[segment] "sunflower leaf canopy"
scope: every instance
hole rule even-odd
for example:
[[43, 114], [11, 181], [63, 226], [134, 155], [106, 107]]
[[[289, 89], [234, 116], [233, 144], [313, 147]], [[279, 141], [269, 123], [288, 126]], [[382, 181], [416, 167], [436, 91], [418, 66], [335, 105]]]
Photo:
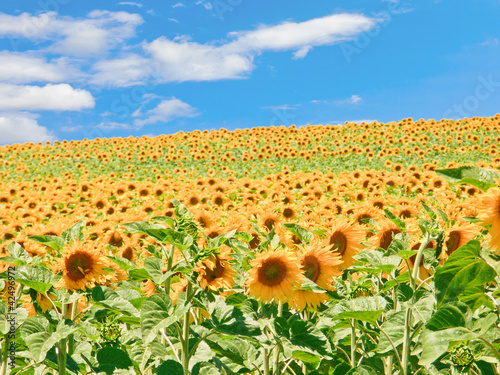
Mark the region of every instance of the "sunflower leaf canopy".
[[375, 297], [361, 297], [350, 300], [342, 300], [332, 307], [325, 311], [325, 315], [337, 320], [344, 319], [355, 319], [365, 321], [374, 325], [385, 309], [387, 302], [383, 297], [377, 296]]
[[480, 288], [484, 291], [484, 285], [494, 279], [496, 275], [495, 270], [480, 256], [481, 248], [479, 241], [472, 240], [451, 254], [445, 264], [437, 268], [435, 276], [436, 294], [437, 300], [440, 305], [447, 302], [454, 300], [463, 294], [467, 294], [471, 288]]
[[489, 168], [482, 168], [476, 167], [464, 166], [459, 168], [439, 169], [435, 171], [437, 175], [443, 178], [453, 184], [468, 184], [476, 187], [486, 192], [489, 188], [497, 186], [494, 180], [496, 178], [500, 178], [500, 172], [497, 170]]
[[83, 242], [85, 241], [85, 237], [82, 231], [85, 226], [85, 221], [80, 221], [76, 223], [76, 224], [69, 228], [63, 231], [61, 237], [66, 244], [68, 244], [76, 240]]
[[53, 284], [57, 281], [55, 276], [48, 268], [39, 266], [21, 266], [16, 268], [16, 277], [15, 281], [23, 285], [31, 288], [42, 294], [44, 294], [52, 288]]
[[286, 223], [282, 224], [283, 227], [291, 232], [299, 238], [301, 242], [304, 242], [309, 243], [314, 237], [314, 235], [309, 231], [300, 226], [300, 225], [292, 223]]

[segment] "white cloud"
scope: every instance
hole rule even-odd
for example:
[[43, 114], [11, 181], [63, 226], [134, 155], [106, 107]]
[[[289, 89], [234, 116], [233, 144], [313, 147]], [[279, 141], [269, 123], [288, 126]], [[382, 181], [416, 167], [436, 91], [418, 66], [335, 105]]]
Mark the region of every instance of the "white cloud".
[[176, 19], [172, 18], [169, 18], [167, 19], [173, 22], [179, 23], [180, 22]]
[[263, 108], [275, 110], [295, 110], [301, 105], [299, 104], [283, 104], [285, 105], [269, 106], [261, 107]]
[[186, 6], [181, 2], [179, 2], [173, 5], [172, 4], [172, 8], [182, 7]]
[[353, 104], [354, 104], [358, 103], [362, 101], [362, 98], [358, 95], [353, 95], [348, 99], [348, 103]]
[[148, 124], [154, 124], [160, 122], [166, 123], [178, 118], [184, 117], [185, 118], [194, 117], [200, 115], [199, 111], [195, 108], [184, 102], [174, 97], [172, 97], [161, 101], [155, 108], [150, 110], [145, 113], [145, 119], [141, 120], [138, 119], [134, 121], [134, 125], [141, 126]]
[[117, 46], [125, 40], [134, 36], [136, 27], [144, 22], [140, 15], [123, 12], [113, 12], [102, 10], [94, 10], [88, 14], [86, 18], [78, 19], [66, 16], [61, 16], [54, 12], [43, 13], [36, 16], [26, 13], [14, 16], [0, 13], [0, 37], [10, 36], [23, 38], [38, 42], [47, 42], [51, 43], [46, 49], [47, 51], [70, 55], [84, 56], [102, 53]]
[[60, 131], [65, 132], [78, 132], [83, 130], [84, 128], [84, 126], [82, 125], [77, 125], [73, 126], [62, 126], [60, 129]]
[[133, 2], [121, 2], [117, 4], [122, 5], [127, 5], [141, 7], [144, 5], [139, 3]]
[[36, 120], [37, 116], [26, 112], [20, 112], [16, 113], [0, 113], [0, 144], [7, 144], [31, 142], [35, 143], [55, 140], [55, 137], [50, 133], [46, 127], [40, 126]]
[[68, 79], [77, 77], [80, 73], [70, 65], [67, 58], [61, 58], [50, 61], [42, 57], [37, 57], [31, 53], [19, 53], [7, 51], [0, 51], [0, 82], [14, 83], [19, 84], [23, 83], [44, 82], [61, 82]]
[[134, 128], [131, 125], [122, 123], [114, 122], [103, 122], [99, 124], [94, 127], [103, 130], [118, 130], [116, 129], [122, 130], [126, 130]]
[[202, 5], [205, 9], [210, 10], [213, 8], [212, 4], [209, 2], [205, 0], [199, 0], [194, 4], [197, 5]]
[[486, 42], [479, 43], [479, 45], [487, 46], [488, 45], [496, 46], [500, 45], [500, 40], [497, 38], [490, 38], [485, 41]]
[[318, 104], [328, 104], [339, 105], [356, 104], [361, 103], [363, 99], [358, 95], [351, 95], [351, 97], [341, 100], [333, 100], [335, 101], [329, 100], [311, 100], [311, 103]]
[[142, 83], [145, 78], [156, 83], [192, 81], [209, 81], [225, 79], [237, 79], [246, 78], [255, 68], [253, 63], [255, 56], [267, 51], [294, 51], [293, 59], [304, 58], [313, 47], [332, 44], [352, 39], [358, 34], [374, 27], [376, 20], [359, 14], [335, 14], [302, 22], [287, 22], [272, 26], [261, 26], [255, 30], [229, 33], [230, 41], [222, 42], [214, 41], [202, 44], [193, 41], [187, 36], [177, 37], [171, 40], [165, 37], [161, 37], [149, 43], [145, 43], [143, 47], [148, 56], [130, 55], [121, 58], [99, 62], [94, 67], [97, 74], [93, 79], [94, 83], [124, 87]]
[[77, 111], [87, 108], [94, 108], [94, 99], [88, 90], [76, 89], [67, 84], [48, 84], [44, 86], [31, 86], [6, 84], [0, 83], [0, 110], [43, 110], [66, 111], [68, 110]]

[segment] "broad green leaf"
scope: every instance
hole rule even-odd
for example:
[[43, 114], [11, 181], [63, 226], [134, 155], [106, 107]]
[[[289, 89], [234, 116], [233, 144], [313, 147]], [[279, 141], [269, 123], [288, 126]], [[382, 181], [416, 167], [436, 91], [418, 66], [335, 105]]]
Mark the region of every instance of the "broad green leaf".
[[30, 255], [17, 243], [15, 242], [11, 242], [7, 247], [7, 251], [8, 253], [12, 259], [12, 261], [7, 260], [4, 258], [2, 258], [3, 261], [14, 264], [16, 266], [18, 266], [31, 263], [32, 259]]
[[23, 285], [31, 288], [44, 295], [48, 290], [50, 290], [55, 282], [55, 275], [48, 269], [44, 267], [38, 266], [21, 266], [16, 268], [15, 277], [16, 281]]
[[188, 234], [183, 232], [179, 232], [161, 225], [147, 222], [142, 222], [140, 221], [138, 222], [123, 224], [127, 231], [133, 233], [138, 233], [145, 234], [151, 237], [160, 243], [167, 243], [172, 244], [178, 248], [182, 250], [187, 249], [193, 242], [193, 238]]
[[317, 365], [321, 360], [321, 356], [305, 351], [301, 350], [300, 350], [294, 350], [292, 353], [292, 358], [299, 360], [305, 363], [309, 363]]
[[57, 343], [63, 339], [67, 338], [71, 334], [77, 331], [79, 327], [66, 325], [61, 321], [57, 327], [56, 331], [51, 334], [50, 332], [49, 321], [44, 317], [40, 316], [36, 316], [27, 319], [21, 327], [21, 336], [26, 343], [36, 362], [40, 362], [45, 358], [48, 351]]
[[364, 366], [359, 366], [350, 370], [345, 374], [347, 375], [379, 375], [377, 372], [370, 367], [368, 366], [366, 366], [362, 365]]
[[448, 350], [451, 343], [457, 343], [474, 339], [478, 336], [475, 333], [463, 327], [456, 327], [438, 331], [433, 331], [425, 329], [420, 336], [419, 340], [423, 348], [419, 361], [419, 365], [428, 366], [436, 360]]
[[440, 304], [452, 301], [464, 293], [467, 294], [467, 290], [481, 288], [487, 283], [491, 281], [495, 278], [496, 274], [495, 270], [490, 266], [480, 256], [481, 247], [479, 241], [475, 240], [469, 242], [451, 254], [443, 266], [437, 268], [435, 276], [436, 293], [438, 304]]
[[383, 312], [387, 304], [386, 300], [380, 296], [374, 297], [362, 297], [350, 300], [342, 300], [335, 305], [324, 312], [324, 314], [336, 320], [343, 319], [355, 319], [365, 321], [374, 324]]
[[438, 331], [444, 329], [455, 327], [465, 327], [466, 323], [466, 316], [468, 309], [467, 305], [461, 302], [457, 301], [442, 305], [434, 314], [430, 320], [426, 323], [426, 328], [432, 331]]
[[309, 243], [312, 239], [313, 240], [314, 236], [311, 232], [301, 227], [300, 225], [291, 223], [286, 223], [281, 225], [288, 230], [296, 236], [297, 236], [301, 242]]
[[170, 297], [164, 294], [156, 294], [148, 298], [142, 303], [140, 319], [141, 317], [141, 326], [142, 336], [145, 343], [146, 344], [154, 340], [159, 334], [159, 330], [168, 327], [172, 324], [177, 321], [177, 317], [174, 313], [174, 307], [170, 298]]
[[84, 234], [83, 234], [82, 230], [85, 226], [85, 222], [84, 221], [80, 221], [71, 227], [72, 228], [67, 229], [62, 233], [61, 237], [64, 242], [68, 244], [73, 242], [77, 240], [83, 243], [85, 240]]
[[314, 352], [322, 354], [326, 354], [329, 348], [328, 341], [325, 335], [319, 330], [315, 328], [313, 324], [308, 321], [296, 320], [292, 322], [290, 329], [290, 334], [289, 339], [291, 343], [298, 348], [307, 349]]
[[133, 365], [128, 353], [118, 348], [110, 346], [106, 346], [101, 349], [97, 351], [96, 358], [99, 364], [99, 371], [104, 372], [108, 375], [113, 374], [116, 369], [127, 369]]
[[453, 184], [470, 184], [484, 191], [496, 186], [494, 178], [500, 178], [500, 173], [494, 169], [464, 166], [457, 168], [435, 170], [436, 174]]
[[161, 364], [155, 371], [156, 374], [161, 375], [182, 375], [184, 374], [182, 365], [178, 362], [173, 360], [167, 360]]
[[386, 256], [383, 252], [376, 250], [365, 250], [355, 256], [355, 259], [361, 262], [367, 262], [372, 266], [379, 269], [388, 274], [390, 274], [394, 269], [398, 267], [402, 260], [396, 255], [392, 255]]
[[304, 278], [304, 280], [302, 283], [302, 284], [298, 290], [302, 290], [314, 293], [326, 293], [326, 290], [325, 290], [309, 279], [308, 278]]
[[378, 353], [385, 353], [389, 351], [393, 350], [392, 342], [397, 348], [403, 341], [404, 333], [405, 317], [406, 311], [399, 311], [390, 316], [381, 326], [382, 330], [388, 335], [391, 340], [390, 342], [387, 336], [381, 332], [377, 350]]
[[40, 235], [38, 236], [30, 236], [29, 239], [41, 244], [49, 247], [55, 250], [59, 253], [64, 249], [65, 245], [65, 243], [63, 239], [57, 236], [49, 235]]
[[103, 307], [109, 310], [113, 311], [118, 314], [125, 314], [131, 316], [138, 316], [139, 312], [136, 307], [134, 307], [130, 301], [124, 298], [112, 289], [107, 287], [102, 286], [98, 286], [92, 289], [92, 297], [95, 301], [95, 305]]

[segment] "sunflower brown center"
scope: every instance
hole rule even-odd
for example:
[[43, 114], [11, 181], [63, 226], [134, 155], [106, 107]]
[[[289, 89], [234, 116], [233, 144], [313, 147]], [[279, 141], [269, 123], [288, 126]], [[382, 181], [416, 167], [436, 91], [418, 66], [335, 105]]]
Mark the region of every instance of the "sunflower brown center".
[[460, 232], [458, 231], [452, 231], [449, 236], [448, 240], [446, 241], [446, 245], [448, 254], [452, 254], [454, 251], [458, 249], [461, 237]]
[[384, 249], [385, 250], [387, 250], [391, 243], [393, 238], [393, 235], [395, 235], [402, 232], [398, 229], [390, 229], [385, 231], [384, 231], [380, 240], [380, 247]]
[[208, 282], [211, 282], [218, 278], [222, 277], [224, 273], [224, 268], [219, 259], [217, 259], [215, 263], [215, 267], [213, 269], [205, 268], [206, 271], [205, 278]]
[[133, 257], [134, 253], [132, 248], [129, 246], [123, 251], [122, 256], [122, 257], [127, 259], [131, 261]]
[[287, 274], [287, 269], [286, 264], [282, 261], [278, 259], [272, 259], [272, 258], [265, 261], [259, 269], [258, 272], [258, 279], [260, 283], [269, 286], [275, 286], [280, 284], [285, 278]]
[[344, 254], [347, 248], [347, 239], [345, 235], [340, 231], [336, 231], [330, 238], [330, 245], [333, 245], [334, 251], [336, 251], [342, 255]]
[[402, 219], [406, 219], [411, 218], [412, 214], [410, 210], [406, 209], [400, 212], [399, 217], [404, 218]]
[[91, 255], [85, 252], [81, 251], [77, 251], [68, 258], [65, 263], [67, 272], [67, 275], [71, 280], [76, 281], [81, 279], [85, 277], [92, 269], [94, 262]]
[[276, 223], [276, 222], [273, 218], [269, 218], [265, 220], [264, 225], [265, 226], [270, 230], [275, 227]]
[[302, 262], [302, 267], [304, 271], [305, 276], [312, 281], [315, 282], [318, 278], [320, 274], [321, 268], [320, 263], [319, 263], [317, 258], [313, 256], [309, 255], [304, 258]]
[[283, 216], [286, 218], [290, 218], [294, 216], [294, 212], [293, 209], [289, 208], [285, 208], [283, 212]]

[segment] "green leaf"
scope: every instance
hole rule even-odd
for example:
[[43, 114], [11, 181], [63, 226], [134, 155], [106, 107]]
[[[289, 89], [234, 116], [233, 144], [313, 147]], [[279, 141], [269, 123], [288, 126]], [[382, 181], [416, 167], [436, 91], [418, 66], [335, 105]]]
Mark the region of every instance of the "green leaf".
[[282, 224], [283, 227], [291, 232], [300, 239], [301, 242], [309, 243], [312, 239], [313, 240], [314, 236], [311, 232], [301, 227], [300, 225], [291, 223]]
[[167, 328], [179, 319], [174, 314], [174, 309], [171, 298], [164, 294], [156, 294], [149, 297], [142, 303], [140, 319], [141, 317], [141, 329], [144, 342], [146, 344], [154, 340], [158, 335], [160, 329]]
[[162, 261], [159, 259], [154, 257], [150, 257], [145, 259], [144, 264], [144, 268], [148, 273], [153, 281], [157, 284], [161, 284], [162, 282], [163, 274], [162, 269], [164, 265]]
[[328, 351], [328, 341], [325, 335], [318, 329], [316, 329], [312, 323], [308, 321], [296, 320], [291, 323], [290, 329], [290, 342], [295, 346], [308, 349], [311, 351], [322, 354], [326, 354]]
[[334, 306], [325, 311], [324, 314], [336, 320], [343, 319], [355, 319], [365, 321], [374, 325], [385, 309], [387, 303], [385, 299], [379, 295], [375, 297], [362, 297], [350, 300], [342, 300]]
[[85, 226], [85, 222], [84, 221], [80, 221], [71, 227], [72, 228], [67, 229], [62, 233], [61, 237], [64, 242], [68, 244], [73, 242], [77, 240], [83, 243], [85, 240], [84, 234], [83, 234], [82, 230]]
[[65, 325], [64, 322], [60, 322], [57, 327], [55, 332], [51, 334], [49, 321], [44, 317], [40, 316], [36, 316], [27, 319], [21, 327], [21, 336], [27, 345], [36, 362], [40, 362], [45, 358], [48, 351], [57, 343], [78, 330], [78, 326], [73, 326]]
[[112, 289], [107, 287], [102, 286], [98, 286], [92, 289], [92, 297], [95, 301], [95, 305], [103, 307], [109, 310], [113, 311], [118, 314], [125, 314], [131, 316], [137, 316], [139, 312], [132, 304], [130, 301], [122, 297], [116, 292]]
[[309, 363], [317, 365], [321, 360], [321, 356], [305, 351], [301, 350], [300, 350], [294, 350], [292, 353], [292, 358], [299, 360], [305, 363]]
[[139, 269], [133, 269], [129, 271], [129, 276], [130, 280], [135, 281], [142, 281], [150, 279], [152, 279], [152, 278], [147, 271], [143, 268]]
[[178, 362], [173, 360], [167, 360], [161, 364], [155, 371], [156, 374], [161, 375], [182, 375], [184, 374], [182, 365]]
[[378, 373], [370, 367], [366, 366], [363, 365], [352, 369], [347, 372], [346, 375], [378, 375]]
[[4, 260], [6, 258], [2, 258], [3, 261], [14, 264], [14, 265], [18, 266], [31, 263], [32, 259], [30, 255], [17, 243], [15, 242], [11, 242], [7, 247], [7, 251], [11, 258], [13, 258], [12, 261]]
[[30, 236], [29, 239], [41, 244], [49, 247], [55, 250], [59, 253], [64, 249], [65, 245], [65, 243], [63, 239], [57, 236], [49, 235], [41, 235], [39, 236]]
[[305, 278], [302, 284], [298, 289], [310, 292], [317, 293], [325, 293], [326, 291], [308, 278]]
[[[393, 314], [383, 323], [381, 327], [384, 332], [388, 335], [392, 342], [397, 348], [403, 341], [404, 333], [405, 317], [406, 311], [400, 311]], [[385, 353], [389, 351], [394, 350], [391, 343], [384, 333], [381, 332], [377, 350], [378, 353]]]
[[455, 327], [439, 331], [433, 331], [424, 329], [419, 340], [423, 348], [423, 350], [420, 357], [419, 364], [424, 366], [428, 366], [436, 360], [449, 349], [450, 344], [476, 339], [477, 335], [466, 328], [460, 327]]
[[477, 288], [483, 288], [485, 284], [495, 279], [496, 274], [495, 270], [480, 256], [481, 247], [479, 241], [474, 240], [469, 242], [451, 254], [443, 266], [437, 268], [435, 276], [436, 293], [438, 304], [440, 304], [452, 301], [472, 288], [477, 292]]
[[442, 305], [434, 314], [430, 320], [426, 323], [426, 328], [432, 331], [438, 331], [444, 329], [455, 327], [465, 327], [466, 323], [466, 316], [468, 309], [467, 305], [461, 302], [453, 302]]
[[151, 221], [156, 222], [163, 222], [173, 228], [175, 227], [175, 220], [170, 217], [166, 216], [156, 216], [152, 218], [151, 217]]
[[436, 174], [453, 184], [470, 184], [484, 191], [496, 186], [494, 178], [500, 178], [500, 174], [497, 170], [477, 167], [464, 166], [459, 168], [445, 169], [435, 170]]
[[96, 358], [99, 364], [99, 371], [104, 372], [108, 375], [113, 374], [116, 369], [127, 369], [133, 365], [131, 360], [128, 354], [124, 351], [118, 348], [110, 346], [106, 346], [101, 349], [97, 351]]
[[55, 275], [48, 269], [44, 267], [38, 266], [21, 266], [16, 268], [15, 277], [16, 281], [23, 285], [31, 288], [42, 294], [44, 294], [51, 289], [55, 281]]
[[136, 233], [145, 234], [151, 237], [160, 243], [165, 243], [172, 244], [176, 247], [182, 250], [187, 249], [193, 242], [192, 236], [186, 233], [176, 231], [170, 228], [165, 228], [164, 226], [147, 222], [142, 222], [138, 222], [123, 224], [127, 231], [131, 233]]

